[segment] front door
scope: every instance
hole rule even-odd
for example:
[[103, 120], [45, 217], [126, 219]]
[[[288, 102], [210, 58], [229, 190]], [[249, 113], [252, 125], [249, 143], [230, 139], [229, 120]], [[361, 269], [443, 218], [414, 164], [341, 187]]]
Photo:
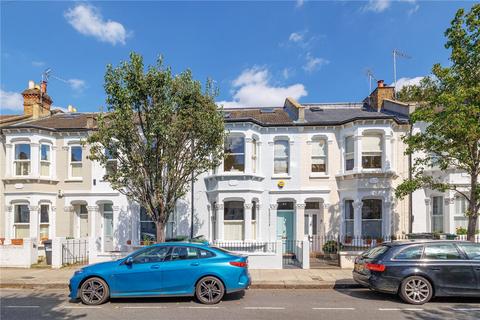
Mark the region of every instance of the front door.
[[293, 240], [294, 238], [294, 225], [293, 221], [294, 213], [295, 212], [286, 210], [284, 211], [278, 211], [277, 214], [277, 239], [280, 240]]
[[113, 251], [113, 214], [112, 205], [110, 204], [106, 204], [104, 205], [103, 216], [103, 234], [104, 250], [105, 252], [112, 251]]

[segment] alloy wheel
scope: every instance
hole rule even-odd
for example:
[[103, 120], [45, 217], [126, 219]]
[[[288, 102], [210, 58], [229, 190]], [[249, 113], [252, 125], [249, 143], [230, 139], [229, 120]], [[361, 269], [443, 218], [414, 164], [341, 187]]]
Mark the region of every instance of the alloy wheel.
[[84, 303], [93, 305], [100, 304], [104, 302], [107, 291], [106, 285], [101, 280], [93, 278], [95, 279], [90, 279], [85, 282], [82, 286], [81, 291], [81, 299]]
[[432, 289], [430, 283], [425, 279], [421, 277], [411, 277], [404, 282], [402, 295], [407, 302], [415, 304], [421, 304], [425, 303], [431, 299], [432, 293]]
[[220, 301], [224, 294], [224, 287], [221, 281], [214, 277], [208, 277], [201, 279], [197, 285], [196, 294], [199, 301], [206, 304], [214, 304]]

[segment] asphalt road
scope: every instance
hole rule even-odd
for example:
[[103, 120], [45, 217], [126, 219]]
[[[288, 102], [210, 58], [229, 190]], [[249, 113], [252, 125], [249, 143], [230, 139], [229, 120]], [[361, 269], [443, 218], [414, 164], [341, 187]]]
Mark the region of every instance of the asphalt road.
[[480, 319], [480, 298], [438, 298], [423, 306], [415, 306], [404, 304], [395, 296], [372, 292], [367, 289], [319, 290], [248, 290], [245, 295], [237, 294], [229, 296], [216, 306], [204, 306], [188, 298], [117, 299], [97, 307], [89, 307], [77, 302], [69, 302], [65, 291], [39, 290], [16, 290], [2, 289], [0, 293], [0, 320], [18, 319], [22, 320], [35, 319], [165, 319], [179, 320], [184, 319], [207, 320], [224, 319], [232, 320], [259, 319], [343, 319], [347, 320], [378, 319], [394, 320], [399, 319], [420, 320], [435, 319], [476, 320]]

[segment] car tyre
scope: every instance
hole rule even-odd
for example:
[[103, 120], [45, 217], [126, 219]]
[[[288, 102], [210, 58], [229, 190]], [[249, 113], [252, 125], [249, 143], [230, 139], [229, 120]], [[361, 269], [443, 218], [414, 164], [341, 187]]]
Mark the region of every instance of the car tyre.
[[80, 288], [80, 298], [82, 302], [87, 305], [99, 305], [105, 303], [109, 298], [109, 288], [107, 284], [103, 279], [96, 277], [92, 277], [83, 282]]
[[399, 294], [402, 299], [407, 303], [415, 305], [421, 305], [427, 302], [432, 298], [433, 294], [433, 288], [429, 280], [423, 277], [419, 276], [412, 276], [407, 278], [402, 281]]
[[201, 278], [197, 283], [195, 291], [195, 295], [198, 301], [203, 304], [216, 304], [220, 302], [223, 297], [225, 293], [225, 288], [221, 280], [216, 277], [210, 276], [206, 276], [208, 277]]

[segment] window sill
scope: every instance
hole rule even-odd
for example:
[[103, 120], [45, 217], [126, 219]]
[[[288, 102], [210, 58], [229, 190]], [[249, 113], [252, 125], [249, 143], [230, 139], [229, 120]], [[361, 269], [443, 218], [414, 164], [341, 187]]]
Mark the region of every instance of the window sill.
[[81, 178], [70, 178], [63, 180], [66, 182], [83, 182], [83, 178], [79, 177]]
[[319, 174], [311, 173], [309, 177], [311, 179], [326, 179], [330, 178], [330, 175], [326, 174]]
[[35, 176], [7, 176], [2, 179], [5, 181], [22, 181], [35, 180], [41, 182], [39, 181], [58, 182], [60, 181], [56, 178], [58, 177], [47, 177], [41, 176], [43, 177]]
[[273, 175], [272, 174], [271, 179], [291, 179], [292, 177], [288, 175]]

